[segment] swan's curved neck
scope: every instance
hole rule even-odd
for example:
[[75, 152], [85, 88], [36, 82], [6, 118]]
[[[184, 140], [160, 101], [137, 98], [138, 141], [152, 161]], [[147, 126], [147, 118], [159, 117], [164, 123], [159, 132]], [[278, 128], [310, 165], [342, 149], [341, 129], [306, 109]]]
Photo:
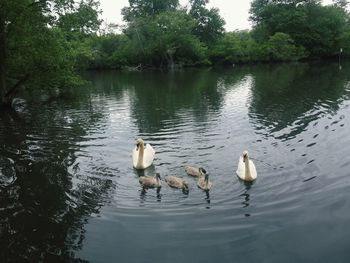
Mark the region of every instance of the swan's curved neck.
[[144, 145], [142, 142], [139, 147], [139, 152], [137, 165], [140, 166], [144, 165], [143, 164], [144, 150]]
[[245, 176], [246, 180], [251, 180], [253, 179], [251, 175], [249, 161], [248, 155], [245, 159]]

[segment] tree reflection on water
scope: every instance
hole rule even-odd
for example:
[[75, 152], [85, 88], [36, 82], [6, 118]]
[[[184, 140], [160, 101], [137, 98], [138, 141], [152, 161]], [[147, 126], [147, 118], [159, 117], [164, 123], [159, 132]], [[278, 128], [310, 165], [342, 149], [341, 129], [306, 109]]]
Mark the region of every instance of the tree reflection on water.
[[[83, 226], [92, 214], [98, 214], [100, 208], [108, 199], [108, 193], [116, 187], [109, 178], [88, 176], [79, 170], [79, 164], [75, 163], [76, 159], [75, 153], [76, 145], [88, 131], [90, 127], [103, 118], [91, 110], [91, 115], [94, 121], [89, 120], [84, 122], [84, 118], [78, 115], [74, 116], [68, 127], [64, 128], [66, 124], [65, 116], [70, 115], [70, 111], [57, 105], [44, 111], [38, 105], [21, 114], [17, 114], [13, 111], [2, 111], [0, 115], [0, 156], [9, 160], [8, 167], [1, 167], [2, 171], [6, 169], [13, 169], [16, 178], [9, 184], [0, 184], [0, 256], [4, 262], [41, 262], [74, 261], [75, 259], [73, 251], [80, 248], [84, 239], [84, 231]], [[10, 174], [0, 172], [1, 181]]]

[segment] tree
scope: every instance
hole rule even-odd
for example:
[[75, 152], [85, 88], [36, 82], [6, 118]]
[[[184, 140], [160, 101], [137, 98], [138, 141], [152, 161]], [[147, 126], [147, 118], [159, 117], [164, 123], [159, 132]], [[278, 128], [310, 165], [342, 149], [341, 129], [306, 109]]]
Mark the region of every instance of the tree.
[[87, 34], [95, 31], [100, 22], [97, 17], [98, 13], [95, 8], [98, 6], [94, 0], [83, 0], [76, 4], [74, 0], [43, 0], [39, 1], [31, 0], [0, 0], [0, 106], [11, 106], [13, 100], [20, 88], [24, 85], [31, 87], [43, 85], [49, 87], [53, 85], [59, 87], [75, 83], [79, 81], [74, 72], [75, 63], [77, 52], [74, 48], [74, 43], [68, 40], [72, 38], [71, 32], [79, 32], [79, 34]]
[[294, 45], [294, 42], [288, 34], [278, 32], [269, 38], [269, 39], [267, 43], [267, 49], [271, 56], [272, 60], [279, 61], [285, 61], [296, 60], [304, 56], [304, 49], [302, 48], [298, 48], [298, 47]]
[[248, 31], [238, 31], [234, 32], [229, 32], [225, 33], [223, 37], [217, 41], [216, 45], [212, 48], [211, 56], [214, 62], [227, 64], [238, 63], [260, 60], [264, 59], [261, 52], [262, 45], [258, 45], [251, 35]]
[[122, 10], [123, 19], [128, 22], [132, 22], [133, 21], [137, 18], [143, 18], [147, 16], [157, 15], [165, 11], [175, 11], [179, 4], [179, 0], [129, 0], [129, 7], [124, 7]]
[[80, 56], [79, 64], [89, 69], [117, 69], [127, 65], [130, 63], [131, 52], [130, 45], [131, 47], [130, 39], [124, 34], [118, 34], [108, 33], [110, 34], [105, 34], [88, 38], [83, 43], [86, 47], [86, 51], [83, 56]]
[[250, 10], [250, 18], [254, 25], [254, 35], [257, 40], [261, 42], [268, 41], [269, 37], [278, 32], [288, 34], [294, 42], [296, 46], [304, 47], [312, 57], [322, 57], [332, 55], [339, 50], [339, 40], [347, 24], [348, 16], [344, 10], [335, 6], [322, 6], [320, 0], [310, 0], [306, 1], [296, 0], [256, 0], [252, 2]]
[[176, 64], [182, 63], [187, 64], [193, 64], [197, 61], [199, 63], [203, 62], [206, 49], [196, 36], [192, 35], [192, 31], [195, 23], [191, 17], [183, 10], [178, 10], [176, 11], [166, 11], [154, 16], [148, 16], [136, 19], [131, 23], [129, 25], [125, 32], [131, 40], [132, 49], [134, 52], [134, 63], [141, 63], [145, 65], [149, 64], [159, 66], [161, 67], [165, 65], [172, 67]]
[[333, 4], [338, 7], [345, 9], [346, 9], [348, 4], [349, 4], [347, 0], [333, 0]]
[[224, 20], [220, 17], [218, 9], [213, 8], [209, 10], [205, 7], [209, 0], [190, 0], [191, 7], [188, 13], [186, 9], [179, 7], [179, 0], [129, 0], [129, 6], [122, 9], [123, 18], [128, 23], [124, 31], [130, 40], [129, 57], [128, 61], [137, 64], [142, 63], [142, 65], [159, 66], [161, 67], [165, 65], [172, 67], [176, 64], [184, 65], [205, 64], [209, 64], [207, 48], [212, 45], [224, 34]]
[[190, 0], [191, 7], [189, 13], [195, 20], [196, 24], [194, 28], [194, 34], [203, 42], [209, 45], [215, 43], [217, 39], [223, 36], [224, 30], [225, 21], [219, 14], [219, 9], [215, 8], [208, 9], [205, 7], [209, 0]]
[[84, 34], [90, 34], [96, 32], [99, 28], [101, 22], [98, 18], [98, 16], [101, 12], [99, 10], [99, 3], [94, 0], [83, 0], [75, 6], [64, 11], [58, 18], [55, 24], [65, 32], [78, 32]]

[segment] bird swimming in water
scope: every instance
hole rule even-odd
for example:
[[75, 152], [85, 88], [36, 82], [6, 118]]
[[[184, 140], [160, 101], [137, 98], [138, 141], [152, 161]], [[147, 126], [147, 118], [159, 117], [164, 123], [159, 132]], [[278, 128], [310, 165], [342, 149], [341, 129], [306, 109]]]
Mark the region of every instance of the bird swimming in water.
[[205, 175], [207, 172], [204, 168], [200, 167], [199, 168], [191, 166], [186, 166], [185, 169], [186, 173], [191, 176], [198, 177], [205, 176]]
[[165, 176], [165, 180], [168, 185], [174, 188], [182, 189], [184, 190], [188, 190], [188, 185], [186, 181], [181, 178], [174, 176]]
[[140, 176], [139, 179], [140, 184], [145, 188], [159, 188], [161, 187], [160, 174], [158, 173], [156, 173], [155, 177], [151, 176]]
[[248, 153], [248, 151], [244, 151], [242, 154], [242, 156], [240, 156], [238, 164], [238, 167], [236, 171], [237, 176], [241, 179], [249, 182], [253, 181], [257, 178], [257, 174], [255, 166], [253, 162], [254, 161], [249, 160]]
[[154, 158], [155, 154], [155, 150], [153, 148], [149, 143], [145, 145], [143, 140], [141, 139], [137, 139], [135, 149], [134, 147], [132, 155], [133, 159], [133, 167], [139, 170], [141, 170], [145, 169], [151, 165], [152, 165]]
[[209, 175], [207, 174], [205, 174], [204, 178], [203, 176], [199, 177], [197, 184], [197, 186], [203, 190], [208, 191], [212, 186], [212, 182], [209, 181]]

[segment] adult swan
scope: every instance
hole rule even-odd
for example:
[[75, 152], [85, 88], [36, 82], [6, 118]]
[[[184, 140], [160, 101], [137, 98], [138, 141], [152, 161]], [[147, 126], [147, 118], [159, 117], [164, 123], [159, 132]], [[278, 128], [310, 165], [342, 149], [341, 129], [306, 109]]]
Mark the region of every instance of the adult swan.
[[135, 148], [134, 148], [132, 156], [133, 156], [133, 167], [137, 169], [141, 170], [145, 169], [151, 165], [154, 159], [155, 151], [149, 143], [145, 145], [143, 140], [141, 139], [137, 139]]
[[249, 160], [248, 153], [247, 151], [244, 151], [242, 155], [239, 159], [238, 166], [236, 173], [239, 178], [245, 181], [249, 181], [249, 182], [253, 181], [257, 178], [257, 174], [255, 166], [253, 162], [254, 161]]

